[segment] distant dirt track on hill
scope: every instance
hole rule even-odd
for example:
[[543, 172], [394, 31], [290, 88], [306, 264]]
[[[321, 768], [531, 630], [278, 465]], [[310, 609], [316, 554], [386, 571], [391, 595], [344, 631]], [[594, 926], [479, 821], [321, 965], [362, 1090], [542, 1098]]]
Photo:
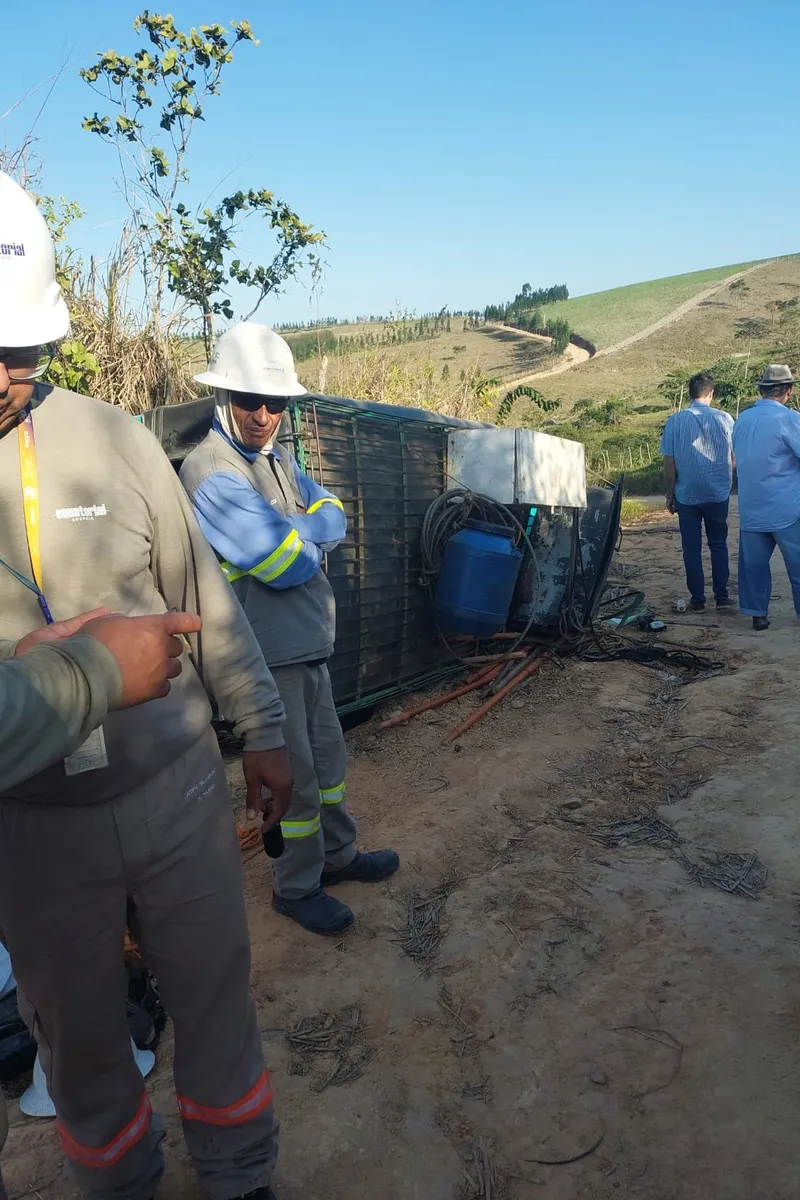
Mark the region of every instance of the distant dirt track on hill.
[[[774, 260], [769, 260], [731, 275], [694, 296], [645, 328], [613, 345], [599, 350], [592, 356], [585, 350], [577, 346], [570, 344], [558, 365], [550, 369], [529, 374], [504, 382], [505, 391], [510, 391], [519, 386], [568, 371], [591, 358], [597, 358], [617, 353], [651, 336], [660, 330], [680, 320], [698, 306], [738, 280], [771, 264]], [[541, 341], [550, 341], [550, 339], [520, 330], [515, 332], [536, 338]]]
[[686, 301], [660, 319], [638, 332], [609, 347], [599, 350], [594, 357], [607, 356], [625, 349], [649, 337], [660, 330], [674, 323], [720, 291], [746, 276], [771, 264], [774, 260], [769, 260], [727, 277], [723, 280]]
[[[511, 390], [516, 387], [534, 380], [560, 374], [589, 359], [590, 355], [588, 351], [570, 343], [567, 347], [565, 353], [555, 366], [546, 370], [519, 376], [512, 379], [503, 381], [504, 389]], [[497, 323], [486, 323], [497, 329], [507, 329], [512, 328], [516, 334], [544, 343], [551, 343], [552, 339], [529, 331], [507, 326]]]

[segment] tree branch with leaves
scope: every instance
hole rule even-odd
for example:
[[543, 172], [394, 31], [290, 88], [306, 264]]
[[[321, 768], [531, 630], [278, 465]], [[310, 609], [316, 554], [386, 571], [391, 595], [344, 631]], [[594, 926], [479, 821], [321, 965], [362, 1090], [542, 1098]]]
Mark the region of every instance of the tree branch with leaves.
[[[131, 212], [145, 281], [153, 310], [161, 315], [170, 293], [201, 318], [206, 355], [211, 353], [216, 315], [233, 320], [232, 284], [254, 290], [254, 302], [245, 316], [252, 317], [268, 294], [277, 292], [305, 266], [318, 273], [321, 263], [314, 249], [324, 243], [324, 235], [302, 221], [290, 206], [266, 189], [254, 188], [225, 196], [212, 207], [194, 209], [188, 201], [187, 153], [197, 121], [204, 121], [207, 101], [220, 94], [224, 73], [233, 61], [235, 48], [246, 42], [259, 45], [248, 21], [232, 21], [230, 31], [220, 24], [202, 25], [185, 33], [176, 27], [173, 17], [143, 11], [132, 26], [145, 42], [130, 57], [111, 50], [97, 56], [97, 61], [79, 73], [116, 112], [115, 116], [96, 113], [85, 118], [82, 126], [118, 151], [122, 188]], [[267, 220], [278, 246], [269, 264], [244, 264], [236, 254], [236, 235], [243, 218], [256, 214]]]

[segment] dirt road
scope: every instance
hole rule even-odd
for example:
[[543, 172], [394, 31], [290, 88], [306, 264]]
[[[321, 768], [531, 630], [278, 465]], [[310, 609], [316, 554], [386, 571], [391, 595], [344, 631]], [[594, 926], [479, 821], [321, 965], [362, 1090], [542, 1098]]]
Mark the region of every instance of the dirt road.
[[[655, 322], [614, 345], [598, 350], [592, 358], [599, 358], [615, 354], [648, 338], [659, 331], [675, 323], [734, 282], [770, 264], [762, 263], [730, 276], [688, 300]], [[590, 359], [589, 352], [577, 346], [570, 344], [556, 365], [546, 370], [527, 374], [514, 379], [505, 381], [503, 386], [506, 393], [516, 387], [567, 372]], [[541, 341], [552, 340], [517, 329], [517, 332]]]
[[[350, 795], [365, 846], [396, 845], [403, 857], [403, 870], [389, 886], [341, 889], [359, 917], [355, 931], [339, 943], [306, 936], [270, 912], [265, 860], [260, 855], [246, 865], [256, 992], [284, 1130], [276, 1190], [280, 1200], [534, 1200], [795, 1200], [798, 1192], [794, 1149], [800, 1117], [800, 909], [797, 718], [800, 689], [800, 639], [782, 566], [775, 571], [773, 628], [757, 636], [737, 614], [671, 617], [671, 605], [683, 591], [674, 521], [666, 517], [662, 529], [626, 534], [615, 565], [615, 578], [641, 588], [670, 625], [668, 637], [725, 662], [726, 672], [689, 681], [630, 664], [569, 661], [547, 669], [453, 748], [439, 745], [469, 703], [382, 734], [375, 719], [351, 733]], [[606, 846], [596, 839], [603, 825], [654, 808], [684, 847], [756, 854], [769, 870], [768, 887], [756, 900], [693, 885], [674, 844]], [[11, 1105], [12, 1130], [4, 1166], [10, 1196], [74, 1197], [52, 1123], [25, 1121]], [[171, 1200], [200, 1200], [182, 1145], [170, 1081], [168, 1033], [148, 1090], [167, 1119], [168, 1174], [160, 1193]], [[339, 1058], [358, 1077], [335, 1087], [336, 1054], [315, 1057], [289, 1046], [283, 1032], [299, 1019], [356, 1006]], [[441, 945], [415, 961], [400, 948], [413, 895], [418, 906], [442, 885]], [[481, 1146], [499, 1173], [490, 1191], [479, 1181], [475, 1149]]]
[[[505, 392], [512, 390], [517, 387], [537, 380], [561, 374], [590, 358], [589, 351], [570, 343], [554, 366], [545, 370], [526, 374], [503, 382], [503, 388]], [[545, 343], [552, 343], [552, 339], [526, 330], [516, 329], [514, 326], [514, 331], [522, 336], [531, 338], [537, 341]], [[505, 329], [511, 328], [506, 326], [496, 326]]]
[[600, 357], [614, 354], [648, 338], [660, 330], [678, 321], [706, 301], [738, 280], [746, 277], [756, 271], [770, 265], [773, 259], [730, 276], [686, 301], [663, 317], [636, 333], [611, 346], [599, 350], [594, 357]]

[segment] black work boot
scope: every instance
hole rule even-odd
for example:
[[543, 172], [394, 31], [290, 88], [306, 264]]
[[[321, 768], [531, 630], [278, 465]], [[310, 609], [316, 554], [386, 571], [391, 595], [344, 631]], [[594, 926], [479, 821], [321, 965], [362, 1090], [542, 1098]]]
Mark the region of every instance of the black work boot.
[[319, 886], [314, 892], [299, 898], [285, 898], [273, 893], [272, 908], [278, 913], [294, 920], [309, 932], [325, 935], [332, 935], [340, 932], [352, 925], [354, 918], [352, 911], [343, 903], [328, 895]]
[[752, 619], [752, 626], [754, 631], [764, 631], [768, 629], [771, 624], [766, 616], [754, 616]]
[[274, 1193], [269, 1185], [257, 1189], [240, 1197], [235, 1198], [235, 1200], [277, 1200]]
[[327, 869], [323, 871], [321, 882], [323, 887], [351, 881], [368, 883], [382, 881], [390, 877], [398, 870], [400, 863], [398, 854], [393, 849], [369, 852], [358, 852], [350, 863], [341, 870], [335, 871]]
[[690, 605], [691, 611], [696, 612], [704, 612], [706, 607], [705, 600], [699, 601], [691, 600]]

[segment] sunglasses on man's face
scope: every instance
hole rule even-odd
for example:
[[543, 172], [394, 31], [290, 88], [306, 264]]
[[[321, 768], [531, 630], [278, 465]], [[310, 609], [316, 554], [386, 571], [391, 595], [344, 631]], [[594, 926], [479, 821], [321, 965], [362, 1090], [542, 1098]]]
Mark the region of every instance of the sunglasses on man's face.
[[4, 366], [11, 382], [30, 382], [41, 378], [47, 371], [54, 357], [54, 347], [50, 346], [24, 348], [10, 348], [0, 347], [0, 361]]
[[264, 406], [271, 415], [276, 415], [285, 411], [289, 402], [289, 397], [266, 396], [251, 394], [231, 393], [231, 402], [233, 406], [254, 414]]

